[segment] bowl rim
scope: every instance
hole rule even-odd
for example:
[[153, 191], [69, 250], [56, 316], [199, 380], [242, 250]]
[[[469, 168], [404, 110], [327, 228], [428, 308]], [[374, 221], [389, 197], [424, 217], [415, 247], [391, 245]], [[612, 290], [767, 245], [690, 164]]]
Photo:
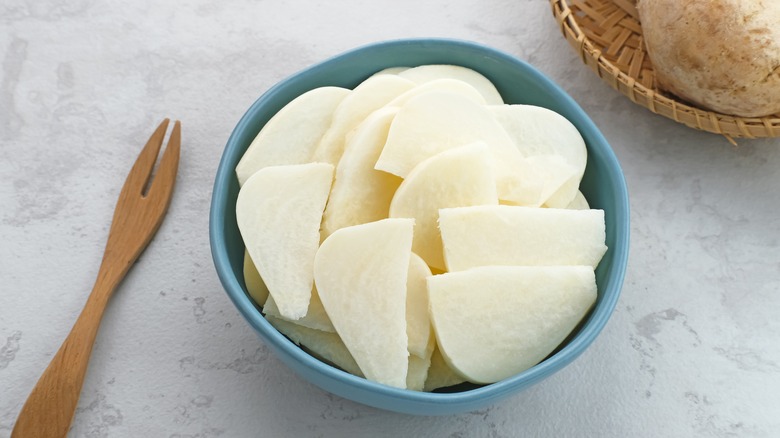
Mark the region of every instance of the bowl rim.
[[[338, 381], [357, 390], [368, 391], [403, 401], [443, 404], [467, 404], [479, 399], [498, 398], [539, 381], [558, 371], [579, 357], [601, 332], [615, 309], [624, 280], [628, 257], [629, 237], [629, 202], [625, 179], [618, 161], [610, 145], [584, 110], [559, 86], [528, 63], [501, 51], [476, 42], [446, 38], [410, 38], [389, 40], [366, 44], [331, 57], [286, 77], [261, 94], [243, 115], [231, 133], [222, 154], [215, 177], [209, 216], [209, 232], [212, 257], [219, 278], [228, 296], [245, 319], [271, 347], [290, 355], [304, 367]], [[615, 225], [616, 242], [623, 242], [617, 248], [610, 248], [615, 251], [609, 277], [612, 281], [603, 292], [603, 301], [593, 308], [585, 326], [560, 349], [534, 367], [495, 383], [458, 392], [425, 392], [391, 387], [355, 376], [314, 358], [274, 328], [262, 315], [243, 288], [233, 272], [222, 230], [227, 226], [223, 210], [230, 207], [228, 186], [235, 173], [230, 161], [240, 148], [238, 136], [250, 126], [265, 104], [281, 92], [285, 86], [345, 59], [371, 51], [406, 45], [419, 45], [462, 49], [515, 65], [526, 73], [547, 92], [555, 95], [578, 116], [578, 129], [585, 129], [592, 142], [600, 144], [598, 151], [605, 165], [616, 195], [614, 208], [619, 219]]]

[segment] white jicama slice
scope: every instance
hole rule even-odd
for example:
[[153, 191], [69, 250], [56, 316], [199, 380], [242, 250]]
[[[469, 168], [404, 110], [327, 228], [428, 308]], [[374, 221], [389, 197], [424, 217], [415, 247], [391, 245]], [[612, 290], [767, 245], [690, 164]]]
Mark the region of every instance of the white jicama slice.
[[433, 91], [411, 98], [399, 111], [390, 128], [385, 146], [374, 168], [406, 178], [413, 168], [422, 161], [445, 150], [483, 140], [488, 146], [495, 162], [497, 191], [501, 200], [520, 200], [535, 196], [524, 193], [515, 193], [518, 188], [529, 186], [524, 180], [530, 176], [518, 170], [524, 167], [523, 156], [503, 129], [484, 105], [480, 105], [459, 94], [442, 91]]
[[489, 109], [497, 120], [513, 140], [524, 156], [549, 155], [556, 155], [562, 157], [570, 165], [583, 172], [587, 162], [587, 149], [583, 138], [575, 126], [566, 118], [554, 111], [542, 107], [530, 105], [490, 105]]
[[541, 185], [540, 203], [552, 208], [562, 208], [569, 204], [577, 193], [582, 174], [575, 168], [566, 162], [562, 157], [554, 155], [538, 155], [525, 158], [526, 162], [533, 168]]
[[590, 209], [589, 203], [581, 191], [578, 191], [574, 198], [566, 208], [569, 209], [582, 210], [586, 210]]
[[500, 205], [441, 209], [439, 222], [443, 241], [445, 261], [450, 272], [461, 271], [479, 266], [502, 265], [537, 266], [552, 265], [586, 265], [595, 268], [606, 251], [604, 210], [576, 210], [521, 207]]
[[336, 169], [335, 179], [324, 214], [321, 231], [323, 240], [336, 230], [344, 227], [381, 220], [388, 217], [389, 205], [395, 192], [402, 180], [394, 175], [374, 169], [374, 165], [380, 154], [386, 140], [388, 131], [393, 118], [397, 112], [397, 108], [382, 108], [372, 113], [355, 130]]
[[372, 76], [383, 75], [383, 74], [392, 75], [396, 75], [408, 69], [410, 67], [399, 66], [397, 67], [389, 67], [379, 71], [373, 74]]
[[574, 180], [560, 188], [553, 201], [551, 206], [563, 208], [574, 198], [587, 163], [587, 149], [583, 138], [575, 126], [567, 119], [556, 112], [542, 107], [530, 105], [493, 105], [488, 107], [496, 119], [505, 130], [525, 157], [546, 156], [555, 156], [561, 159], [573, 169]]
[[312, 161], [332, 163], [335, 167], [343, 154], [348, 134], [362, 122], [369, 114], [383, 106], [396, 97], [414, 87], [415, 83], [395, 75], [377, 75], [369, 78], [358, 85], [338, 106], [333, 113], [331, 125], [325, 132], [313, 155]]
[[[296, 320], [290, 321], [299, 325], [310, 328], [328, 332], [336, 332], [323, 306], [315, 286], [311, 293], [311, 297], [308, 309], [306, 315]], [[267, 316], [271, 316], [286, 319], [280, 312], [272, 296], [269, 296], [263, 307], [263, 313]]]
[[322, 137], [330, 126], [334, 111], [348, 94], [350, 90], [338, 87], [321, 87], [309, 91], [296, 98], [286, 105], [267, 122], [247, 149], [236, 167], [236, 173], [241, 186], [255, 172], [265, 167], [277, 165], [302, 164], [312, 162], [312, 157]]
[[472, 69], [460, 66], [440, 64], [433, 64], [411, 68], [399, 73], [399, 76], [409, 79], [419, 84], [442, 78], [450, 78], [460, 80], [470, 84], [478, 90], [489, 104], [499, 105], [504, 103], [502, 98], [492, 82], [483, 75]]
[[388, 103], [387, 106], [402, 106], [414, 97], [426, 93], [433, 91], [443, 91], [458, 94], [468, 98], [478, 104], [486, 104], [485, 99], [479, 91], [468, 83], [461, 80], [446, 78], [432, 80], [416, 86], [410, 90], [400, 95]]
[[400, 109], [391, 126], [386, 144], [375, 167], [379, 169], [405, 178], [412, 169], [423, 160], [447, 149], [478, 141], [485, 141], [500, 157], [504, 153], [514, 161], [523, 158], [512, 141], [484, 105], [480, 105], [459, 94], [443, 91], [433, 91], [413, 97]]
[[314, 355], [334, 365], [351, 374], [358, 376], [362, 376], [362, 372], [339, 336], [335, 333], [318, 330], [302, 326], [289, 321], [271, 316], [266, 316], [267, 321], [281, 333], [286, 336], [296, 344], [303, 347]]
[[547, 198], [543, 204], [550, 208], [565, 208], [573, 201], [577, 194], [579, 187], [581, 178], [570, 178], [564, 182], [557, 191]]
[[[545, 198], [545, 192], [549, 176], [544, 173], [545, 169], [541, 167], [536, 163], [529, 159], [521, 158], [511, 165], [515, 173], [503, 178], [497, 177], [497, 190], [501, 204], [534, 207], [538, 207], [542, 205]], [[503, 171], [508, 172], [508, 168]]]
[[423, 161], [410, 172], [398, 188], [390, 205], [389, 217], [406, 217], [415, 219], [414, 239], [412, 248], [429, 266], [439, 269], [445, 268], [441, 238], [438, 226], [439, 212], [440, 208], [482, 205], [498, 205], [498, 198], [496, 188], [493, 160], [485, 143], [477, 142], [468, 145], [446, 150]]
[[430, 357], [434, 345], [430, 320], [428, 313], [427, 278], [432, 275], [431, 271], [424, 261], [417, 254], [411, 253], [407, 278], [406, 315], [408, 344], [407, 348], [410, 354], [423, 358]]
[[405, 388], [408, 366], [406, 310], [406, 285], [412, 241], [413, 219], [385, 219], [378, 221], [339, 229], [329, 236], [322, 244], [316, 255], [314, 265], [314, 278], [323, 304], [337, 332], [347, 347], [367, 379], [399, 388]]
[[248, 294], [252, 298], [254, 302], [261, 306], [266, 302], [269, 296], [268, 289], [263, 281], [248, 252], [245, 249], [243, 268], [243, 274]]
[[460, 272], [429, 277], [430, 311], [439, 346], [443, 356], [450, 367], [467, 380], [476, 383], [493, 383], [521, 372], [539, 363], [559, 346], [584, 317], [596, 301], [597, 289], [593, 269], [588, 266], [561, 266], [539, 267], [507, 266], [487, 266]]
[[313, 285], [312, 269], [320, 238], [319, 229], [322, 215], [333, 178], [333, 166], [326, 163], [309, 163], [305, 164], [266, 167], [253, 174], [240, 189], [236, 204], [236, 217], [239, 230], [248, 251], [278, 308], [281, 315], [290, 320], [299, 319], [307, 313]]
[[453, 371], [444, 359], [438, 347], [436, 347], [432, 354], [431, 361], [424, 386], [423, 391], [429, 392], [439, 388], [443, 388], [459, 384], [465, 382], [465, 379]]
[[406, 389], [417, 391], [422, 391], [426, 382], [429, 368], [431, 363], [431, 359], [430, 355], [426, 358], [421, 358], [415, 355], [410, 355], [408, 359], [408, 370], [406, 384]]

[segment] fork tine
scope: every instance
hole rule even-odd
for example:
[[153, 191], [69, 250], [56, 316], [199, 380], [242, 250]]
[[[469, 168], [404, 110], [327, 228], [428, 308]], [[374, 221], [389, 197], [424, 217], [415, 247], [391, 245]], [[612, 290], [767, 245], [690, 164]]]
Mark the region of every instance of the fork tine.
[[158, 166], [157, 172], [145, 197], [160, 196], [167, 202], [169, 202], [177, 173], [180, 153], [181, 133], [181, 126], [180, 121], [176, 120], [168, 142], [168, 143]]
[[149, 180], [168, 126], [169, 120], [167, 117], [160, 124], [151, 136], [136, 160], [128, 176], [123, 189], [138, 193], [142, 193]]

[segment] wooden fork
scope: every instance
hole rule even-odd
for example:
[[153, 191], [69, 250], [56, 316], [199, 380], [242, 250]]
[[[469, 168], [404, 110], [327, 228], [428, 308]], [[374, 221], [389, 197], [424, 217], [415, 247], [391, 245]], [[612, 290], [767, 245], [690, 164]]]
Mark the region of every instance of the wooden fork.
[[110, 296], [151, 240], [161, 223], [170, 203], [179, 162], [181, 130], [180, 122], [176, 121], [164, 153], [153, 178], [152, 172], [170, 120], [165, 119], [158, 127], [142, 150], [125, 181], [116, 206], [103, 257], [96, 281], [83, 309], [69, 334], [33, 389], [22, 409], [11, 434], [11, 438], [34, 438], [63, 437], [67, 435], [77, 405], [93, 345], [101, 319]]

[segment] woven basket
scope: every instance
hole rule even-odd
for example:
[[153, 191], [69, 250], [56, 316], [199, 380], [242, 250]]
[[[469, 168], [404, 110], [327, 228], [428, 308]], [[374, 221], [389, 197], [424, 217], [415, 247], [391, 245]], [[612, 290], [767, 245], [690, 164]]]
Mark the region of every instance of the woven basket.
[[723, 135], [733, 143], [735, 138], [780, 137], [780, 115], [758, 118], [745, 118], [722, 114], [698, 108], [660, 90], [655, 87], [653, 67], [644, 46], [635, 0], [550, 0], [554, 15], [566, 39], [578, 53], [583, 61], [608, 84], [636, 103], [656, 113], [693, 128]]

